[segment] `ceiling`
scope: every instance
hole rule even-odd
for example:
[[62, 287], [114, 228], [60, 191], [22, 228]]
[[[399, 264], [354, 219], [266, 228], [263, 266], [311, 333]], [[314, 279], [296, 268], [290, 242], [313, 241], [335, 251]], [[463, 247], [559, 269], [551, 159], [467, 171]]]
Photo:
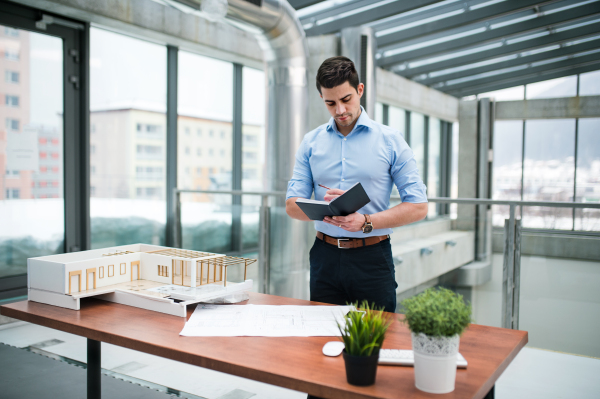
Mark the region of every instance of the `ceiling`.
[[600, 69], [600, 0], [558, 0], [550, 1], [528, 0], [471, 0], [467, 1], [449, 0], [324, 0], [288, 0], [296, 10], [307, 36], [335, 33], [346, 27], [365, 25], [373, 29], [377, 42], [377, 62], [378, 66], [451, 95], [461, 97]]

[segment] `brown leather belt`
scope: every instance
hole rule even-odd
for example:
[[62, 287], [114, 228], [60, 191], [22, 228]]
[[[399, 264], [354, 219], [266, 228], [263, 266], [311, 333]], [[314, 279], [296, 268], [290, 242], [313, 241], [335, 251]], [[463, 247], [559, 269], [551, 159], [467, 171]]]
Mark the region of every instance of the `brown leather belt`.
[[387, 239], [389, 239], [389, 235], [377, 236], [362, 238], [336, 238], [326, 235], [321, 232], [317, 232], [317, 238], [324, 241], [329, 244], [337, 246], [338, 248], [347, 249], [353, 249], [376, 244]]

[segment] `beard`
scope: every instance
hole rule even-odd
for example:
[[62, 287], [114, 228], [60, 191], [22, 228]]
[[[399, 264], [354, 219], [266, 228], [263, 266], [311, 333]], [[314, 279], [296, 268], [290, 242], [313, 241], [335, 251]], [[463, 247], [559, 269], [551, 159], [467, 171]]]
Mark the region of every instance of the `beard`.
[[[338, 125], [343, 127], [350, 126], [355, 120], [352, 113], [348, 113], [337, 116], [336, 116], [335, 120]], [[349, 118], [343, 121], [339, 121], [341, 120], [337, 119], [342, 117], [347, 117]]]

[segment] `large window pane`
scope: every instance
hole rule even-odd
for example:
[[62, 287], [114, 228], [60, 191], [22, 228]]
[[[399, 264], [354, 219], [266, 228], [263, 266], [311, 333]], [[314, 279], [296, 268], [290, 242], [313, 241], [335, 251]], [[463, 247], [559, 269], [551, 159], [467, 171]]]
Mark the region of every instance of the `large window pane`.
[[390, 105], [388, 112], [388, 126], [398, 130], [406, 140], [406, 136], [405, 132], [406, 128], [405, 122], [406, 116], [406, 111], [403, 109], [391, 106]]
[[493, 98], [497, 101], [505, 101], [520, 100], [524, 100], [524, 86], [518, 86], [489, 92], [483, 93], [477, 95], [477, 98]]
[[[496, 121], [494, 125], [493, 154], [493, 167], [492, 198], [498, 200], [513, 200], [517, 201], [521, 200], [522, 170], [522, 150], [523, 128], [523, 121], [519, 120], [513, 121]], [[504, 226], [504, 220], [509, 218], [509, 207], [504, 205], [500, 206], [493, 206], [493, 225], [498, 226]]]
[[[429, 197], [439, 197], [440, 181], [440, 156], [441, 134], [441, 123], [439, 119], [430, 117], [429, 126], [428, 157], [428, 165], [427, 192]], [[437, 203], [429, 203], [428, 217], [433, 217], [437, 215]]]
[[[578, 122], [578, 137], [577, 178], [576, 187], [577, 185], [576, 202], [600, 203], [600, 118], [593, 118], [591, 119], [580, 119]], [[575, 226], [575, 230], [600, 231], [600, 210], [596, 209], [576, 209]]]
[[[561, 120], [527, 120], [525, 126], [525, 150], [523, 199], [534, 201], [572, 201], [574, 184], [574, 160], [575, 120], [569, 119]], [[557, 229], [572, 229], [573, 225], [572, 209], [566, 208], [523, 207], [523, 227]]]
[[0, 30], [0, 41], [4, 47], [0, 64], [0, 93], [4, 94], [0, 106], [0, 225], [0, 278], [27, 273], [27, 258], [63, 252], [64, 232], [63, 167], [63, 52], [62, 39], [2, 26]]
[[382, 124], [384, 123], [383, 118], [383, 104], [379, 102], [376, 102], [375, 107], [375, 111], [374, 120]]
[[259, 191], [264, 189], [265, 157], [265, 132], [264, 128], [265, 122], [265, 75], [263, 71], [245, 67], [243, 69], [243, 125], [242, 132], [243, 136], [242, 147], [242, 189], [245, 191]]
[[[180, 50], [178, 66], [178, 188], [202, 190], [232, 190], [232, 133], [233, 93], [233, 64], [186, 52]], [[230, 195], [195, 194], [182, 196], [182, 243], [184, 248], [207, 251], [224, 252], [231, 250], [232, 201]]]
[[410, 112], [410, 131], [410, 146], [414, 152], [415, 158], [421, 178], [423, 179], [425, 147], [424, 146], [424, 138], [425, 120], [424, 115], [414, 112]]
[[[265, 174], [266, 170], [265, 159], [265, 110], [266, 100], [265, 75], [263, 71], [244, 67], [243, 72], [242, 133], [242, 191], [262, 191], [266, 189]], [[260, 196], [243, 196], [242, 201], [242, 248], [258, 248], [258, 241]]]
[[[459, 143], [459, 125], [457, 122], [453, 122], [451, 127], [452, 131], [452, 140], [451, 171], [450, 192], [450, 198], [458, 198], [458, 165]], [[457, 204], [450, 204], [450, 214], [452, 219], [457, 219]]]
[[564, 97], [569, 97], [576, 96], [577, 92], [577, 76], [570, 76], [539, 82], [526, 85], [526, 95], [527, 99], [553, 98]]
[[600, 95], [600, 71], [595, 71], [593, 72], [585, 73], [580, 75], [579, 86], [579, 95], [584, 96], [596, 95]]
[[90, 34], [91, 49], [90, 66], [91, 83], [90, 146], [90, 183], [91, 247], [97, 248], [141, 242], [152, 244], [164, 244], [166, 216], [165, 196], [166, 156], [166, 48], [161, 46], [92, 27]]

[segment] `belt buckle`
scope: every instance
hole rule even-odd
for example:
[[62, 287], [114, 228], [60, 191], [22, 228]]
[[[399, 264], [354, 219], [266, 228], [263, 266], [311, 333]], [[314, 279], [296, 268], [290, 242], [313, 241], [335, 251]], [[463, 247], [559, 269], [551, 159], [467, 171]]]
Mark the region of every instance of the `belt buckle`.
[[338, 242], [337, 247], [340, 249], [348, 249], [350, 248], [342, 247], [340, 245], [340, 241], [349, 241], [349, 239], [347, 238], [338, 238], [337, 240]]

